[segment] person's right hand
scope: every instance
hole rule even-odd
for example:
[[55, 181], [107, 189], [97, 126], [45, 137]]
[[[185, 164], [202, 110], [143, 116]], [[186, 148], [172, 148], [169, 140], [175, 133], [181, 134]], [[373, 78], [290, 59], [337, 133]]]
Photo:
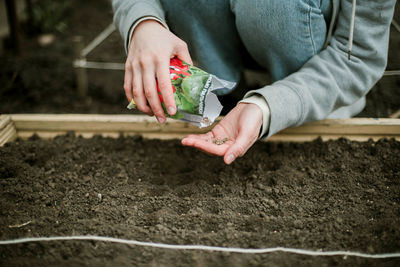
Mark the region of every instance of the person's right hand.
[[143, 112], [151, 116], [155, 115], [157, 119], [160, 123], [164, 123], [166, 119], [157, 91], [156, 81], [158, 83], [161, 94], [169, 114], [173, 116], [176, 112], [176, 105], [173, 94], [169, 71], [170, 59], [176, 57], [192, 65], [192, 61], [186, 43], [180, 39], [155, 20], [145, 20], [136, 27], [132, 36], [125, 67], [124, 88], [126, 96], [129, 102], [134, 99], [138, 109]]

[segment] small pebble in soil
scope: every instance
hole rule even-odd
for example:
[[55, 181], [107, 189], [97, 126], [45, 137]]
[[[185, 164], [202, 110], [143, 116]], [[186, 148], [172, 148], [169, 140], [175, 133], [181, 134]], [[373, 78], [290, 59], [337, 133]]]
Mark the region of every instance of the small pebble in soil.
[[98, 193], [97, 196], [100, 202], [101, 200], [102, 202], [102, 194], [100, 193]]
[[221, 145], [227, 142], [228, 140], [229, 142], [229, 138], [226, 137], [222, 139], [214, 138], [212, 139], [212, 143], [217, 145]]

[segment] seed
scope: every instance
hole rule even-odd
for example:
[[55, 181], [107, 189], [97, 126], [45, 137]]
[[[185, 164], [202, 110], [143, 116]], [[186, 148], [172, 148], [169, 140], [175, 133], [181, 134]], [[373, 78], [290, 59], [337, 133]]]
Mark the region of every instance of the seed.
[[221, 145], [227, 142], [228, 140], [229, 142], [229, 138], [226, 137], [222, 139], [214, 138], [212, 140], [213, 144], [220, 145]]

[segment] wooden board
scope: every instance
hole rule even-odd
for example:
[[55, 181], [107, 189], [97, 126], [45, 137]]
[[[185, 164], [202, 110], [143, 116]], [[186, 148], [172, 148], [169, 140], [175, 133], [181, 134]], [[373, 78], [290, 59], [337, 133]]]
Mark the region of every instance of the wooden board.
[[[169, 119], [166, 124], [158, 124], [155, 118], [142, 115], [97, 115], [69, 114], [65, 115], [43, 114], [16, 114], [10, 116], [17, 130], [17, 135], [22, 138], [26, 138], [35, 133], [41, 137], [46, 139], [51, 138], [69, 131], [73, 131], [78, 135], [85, 137], [90, 137], [97, 134], [117, 138], [120, 134], [127, 135], [133, 135], [138, 134], [142, 135], [146, 138], [171, 139], [181, 138], [192, 133], [203, 133], [211, 129], [211, 127], [202, 129], [187, 123]], [[269, 138], [268, 140], [275, 141], [298, 141], [300, 142], [313, 140], [320, 136], [323, 140], [336, 139], [341, 137], [345, 137], [353, 140], [364, 141], [370, 138], [376, 140], [383, 137], [400, 139], [400, 119], [382, 119], [360, 118], [353, 118], [351, 119], [333, 119], [310, 123], [299, 127], [289, 128]]]
[[272, 141], [298, 141], [300, 142], [313, 140], [318, 137], [320, 137], [324, 140], [337, 139], [343, 137], [357, 141], [365, 141], [369, 139], [377, 140], [381, 138], [394, 138], [400, 141], [400, 119], [390, 119], [384, 118], [380, 119], [366, 118], [353, 118], [351, 119], [332, 119], [315, 122], [303, 125], [299, 127], [285, 129], [276, 135], [269, 138]]
[[15, 140], [17, 136], [17, 134], [15, 126], [10, 116], [2, 115], [0, 115], [0, 146], [1, 146], [8, 142]]
[[[158, 124], [155, 118], [142, 115], [97, 115], [75, 114], [62, 115], [46, 114], [17, 114], [11, 116], [19, 132], [20, 131], [43, 131], [64, 132], [68, 131], [100, 133], [109, 131], [110, 132], [138, 133], [145, 132], [171, 132], [190, 133], [194, 131], [199, 131], [199, 127], [189, 124], [169, 119], [166, 124]], [[207, 131], [203, 129], [199, 132]]]

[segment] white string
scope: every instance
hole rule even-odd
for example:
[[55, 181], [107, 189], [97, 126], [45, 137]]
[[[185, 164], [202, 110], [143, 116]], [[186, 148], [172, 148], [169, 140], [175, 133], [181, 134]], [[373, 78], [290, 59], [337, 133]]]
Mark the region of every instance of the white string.
[[112, 23], [105, 29], [80, 52], [81, 57], [85, 57], [95, 48], [101, 43], [112, 33], [116, 30], [116, 28], [114, 24]]
[[116, 70], [125, 70], [125, 65], [124, 63], [104, 62], [100, 62], [86, 61], [86, 59], [78, 59], [73, 62], [73, 66], [76, 68], [82, 68], [97, 69]]
[[[101, 69], [110, 70], [125, 70], [125, 65], [124, 63], [106, 62], [98, 62], [88, 61], [80, 59], [74, 61], [74, 67], [77, 68]], [[396, 76], [400, 75], [400, 70], [390, 70], [384, 72], [384, 76]]]
[[0, 240], [0, 245], [6, 245], [32, 242], [55, 241], [78, 240], [86, 240], [108, 242], [149, 247], [180, 250], [198, 250], [220, 252], [224, 252], [248, 254], [257, 254], [277, 252], [283, 252], [313, 256], [350, 256], [366, 258], [373, 258], [377, 259], [382, 258], [391, 258], [400, 257], [400, 253], [371, 254], [348, 251], [323, 251], [288, 248], [283, 247], [267, 248], [239, 248], [223, 247], [200, 245], [180, 245], [157, 243], [137, 241], [110, 237], [87, 235], [79, 236], [65, 236], [43, 237], [37, 237], [6, 240]]
[[400, 26], [393, 18], [392, 23], [392, 24], [399, 33], [400, 33]]
[[384, 76], [395, 76], [400, 75], [400, 70], [388, 70], [390, 71], [385, 71], [384, 74]]

